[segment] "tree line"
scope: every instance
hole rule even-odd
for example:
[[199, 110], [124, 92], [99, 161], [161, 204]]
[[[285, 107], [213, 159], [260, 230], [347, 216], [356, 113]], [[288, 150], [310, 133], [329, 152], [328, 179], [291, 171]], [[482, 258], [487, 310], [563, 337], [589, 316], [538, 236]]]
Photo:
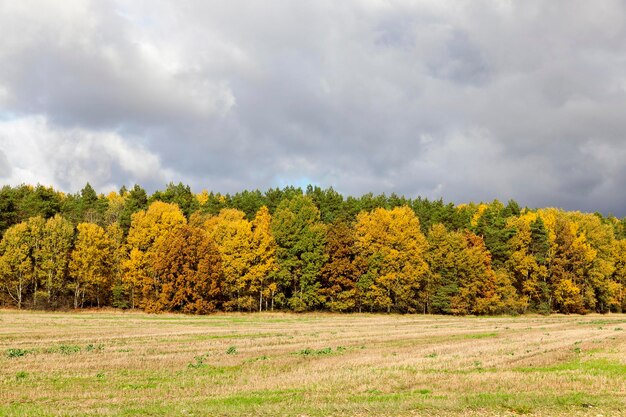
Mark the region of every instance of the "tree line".
[[621, 312], [626, 310], [626, 221], [615, 217], [550, 208], [534, 209], [522, 208], [514, 201], [456, 205], [438, 200], [367, 194], [358, 198], [342, 196], [331, 188], [312, 187], [244, 191], [233, 195], [208, 192], [193, 194], [188, 186], [171, 184], [149, 196], [141, 186], [100, 195], [88, 184], [77, 194], [66, 194], [41, 185], [4, 186], [0, 191], [0, 305], [20, 308], [49, 309], [96, 307], [139, 308], [149, 312], [172, 311], [203, 314], [218, 311], [253, 311], [274, 310], [305, 311], [433, 313], [440, 314], [484, 314]]

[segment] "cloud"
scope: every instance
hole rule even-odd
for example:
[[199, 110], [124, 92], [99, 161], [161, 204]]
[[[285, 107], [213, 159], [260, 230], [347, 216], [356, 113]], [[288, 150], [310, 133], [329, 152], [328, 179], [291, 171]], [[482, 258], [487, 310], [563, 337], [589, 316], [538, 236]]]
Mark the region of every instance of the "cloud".
[[0, 178], [7, 178], [11, 176], [12, 172], [12, 168], [4, 152], [0, 150]]
[[[52, 182], [72, 192], [83, 185], [73, 178], [93, 178], [95, 183], [107, 188], [139, 181], [150, 189], [171, 181], [185, 181], [197, 190], [205, 188], [228, 192], [309, 181], [347, 193], [392, 192], [457, 201], [517, 198], [522, 205], [559, 207], [626, 214], [620, 185], [626, 177], [619, 158], [626, 153], [624, 108], [626, 104], [626, 6], [619, 0], [597, 4], [582, 1], [524, 2], [480, 1], [453, 5], [439, 2], [370, 1], [262, 2], [140, 1], [67, 1], [61, 2], [4, 2], [0, 4], [0, 113], [0, 148], [11, 162], [10, 182]], [[33, 155], [17, 157], [14, 149], [27, 147]], [[25, 146], [8, 137], [8, 131], [19, 134]]]
[[[95, 132], [77, 128], [66, 129], [51, 126], [43, 116], [33, 117], [0, 122], [0, 141], [5, 149], [0, 154], [0, 173], [8, 183], [18, 184], [23, 182], [33, 184], [40, 183], [68, 190], [79, 190], [88, 182], [102, 192], [119, 189], [120, 185], [138, 183], [153, 186], [159, 185], [176, 174], [161, 166], [159, 157], [140, 146], [114, 132]], [[119, 178], [124, 178], [128, 182], [118, 183]]]

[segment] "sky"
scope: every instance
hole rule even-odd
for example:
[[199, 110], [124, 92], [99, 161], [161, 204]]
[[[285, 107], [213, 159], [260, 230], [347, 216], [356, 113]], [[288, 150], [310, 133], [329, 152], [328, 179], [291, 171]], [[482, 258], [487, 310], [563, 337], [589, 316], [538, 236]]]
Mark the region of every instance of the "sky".
[[88, 181], [101, 193], [138, 183], [151, 192], [170, 182], [189, 184], [196, 193], [204, 189], [232, 193], [248, 189], [314, 184], [356, 196], [369, 192], [440, 198], [457, 203], [515, 199], [523, 206], [563, 208], [626, 216], [626, 35], [626, 3], [622, 1], [552, 0], [499, 1], [284, 0], [60, 1], [0, 0], [0, 183], [15, 185], [23, 183], [51, 185], [66, 192], [77, 192]]

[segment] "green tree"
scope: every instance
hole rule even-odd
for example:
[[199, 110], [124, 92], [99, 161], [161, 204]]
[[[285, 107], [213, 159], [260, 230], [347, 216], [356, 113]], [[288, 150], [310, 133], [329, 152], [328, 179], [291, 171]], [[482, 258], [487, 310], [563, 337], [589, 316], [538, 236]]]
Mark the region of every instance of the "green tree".
[[324, 301], [319, 292], [319, 278], [320, 270], [325, 262], [324, 247], [325, 227], [320, 221], [320, 212], [309, 197], [297, 196], [291, 199], [282, 201], [273, 216], [271, 227], [277, 246], [276, 256], [279, 267], [277, 275], [288, 301], [289, 307], [295, 311], [303, 311], [312, 309], [320, 305]]
[[80, 191], [79, 206], [80, 217], [81, 221], [86, 222], [99, 224], [103, 224], [104, 214], [107, 208], [107, 199], [99, 197], [91, 185], [87, 183], [84, 188]]
[[244, 212], [247, 220], [252, 221], [256, 214], [265, 204], [265, 198], [262, 192], [258, 190], [250, 191], [244, 190], [233, 195], [230, 200], [229, 205], [233, 208]]
[[123, 192], [119, 193], [124, 197], [124, 206], [120, 214], [119, 223], [126, 235], [131, 227], [131, 218], [133, 214], [142, 210], [146, 210], [148, 207], [148, 200], [146, 192], [143, 188], [136, 184], [129, 192]]
[[16, 199], [16, 194], [12, 187], [5, 185], [0, 190], [0, 238], [7, 229], [13, 225], [18, 223], [19, 221], [18, 207]]
[[479, 210], [472, 221], [472, 232], [482, 237], [484, 242], [492, 257], [494, 267], [499, 268], [504, 266], [510, 255], [510, 249], [508, 245], [510, 239], [515, 233], [514, 229], [507, 227], [507, 220], [515, 209], [508, 206], [504, 207], [498, 200], [494, 200], [491, 204], [479, 206]]
[[331, 187], [327, 189], [321, 189], [321, 187], [309, 185], [306, 191], [306, 195], [310, 197], [315, 205], [320, 211], [320, 218], [322, 222], [328, 224], [341, 217], [345, 217], [344, 208], [344, 204], [343, 196], [337, 192]]
[[199, 203], [195, 195], [191, 191], [190, 187], [181, 183], [174, 185], [173, 183], [169, 183], [164, 191], [156, 191], [149, 199], [149, 203], [159, 201], [177, 204], [184, 214], [187, 219], [195, 211], [199, 209]]

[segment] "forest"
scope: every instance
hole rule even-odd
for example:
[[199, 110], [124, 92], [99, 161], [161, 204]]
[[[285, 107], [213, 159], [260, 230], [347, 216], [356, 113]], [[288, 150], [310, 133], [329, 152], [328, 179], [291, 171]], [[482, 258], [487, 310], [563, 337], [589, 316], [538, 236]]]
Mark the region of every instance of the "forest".
[[626, 219], [554, 208], [522, 208], [516, 201], [460, 204], [422, 198], [409, 199], [395, 194], [346, 197], [332, 189], [287, 187], [223, 194], [205, 191], [195, 195], [187, 185], [171, 183], [150, 195], [140, 185], [101, 195], [89, 183], [77, 194], [67, 194], [43, 185], [4, 186], [0, 192], [0, 306], [21, 309], [74, 309], [100, 307], [206, 314], [217, 311], [281, 311], [385, 312], [465, 315], [626, 312]]

